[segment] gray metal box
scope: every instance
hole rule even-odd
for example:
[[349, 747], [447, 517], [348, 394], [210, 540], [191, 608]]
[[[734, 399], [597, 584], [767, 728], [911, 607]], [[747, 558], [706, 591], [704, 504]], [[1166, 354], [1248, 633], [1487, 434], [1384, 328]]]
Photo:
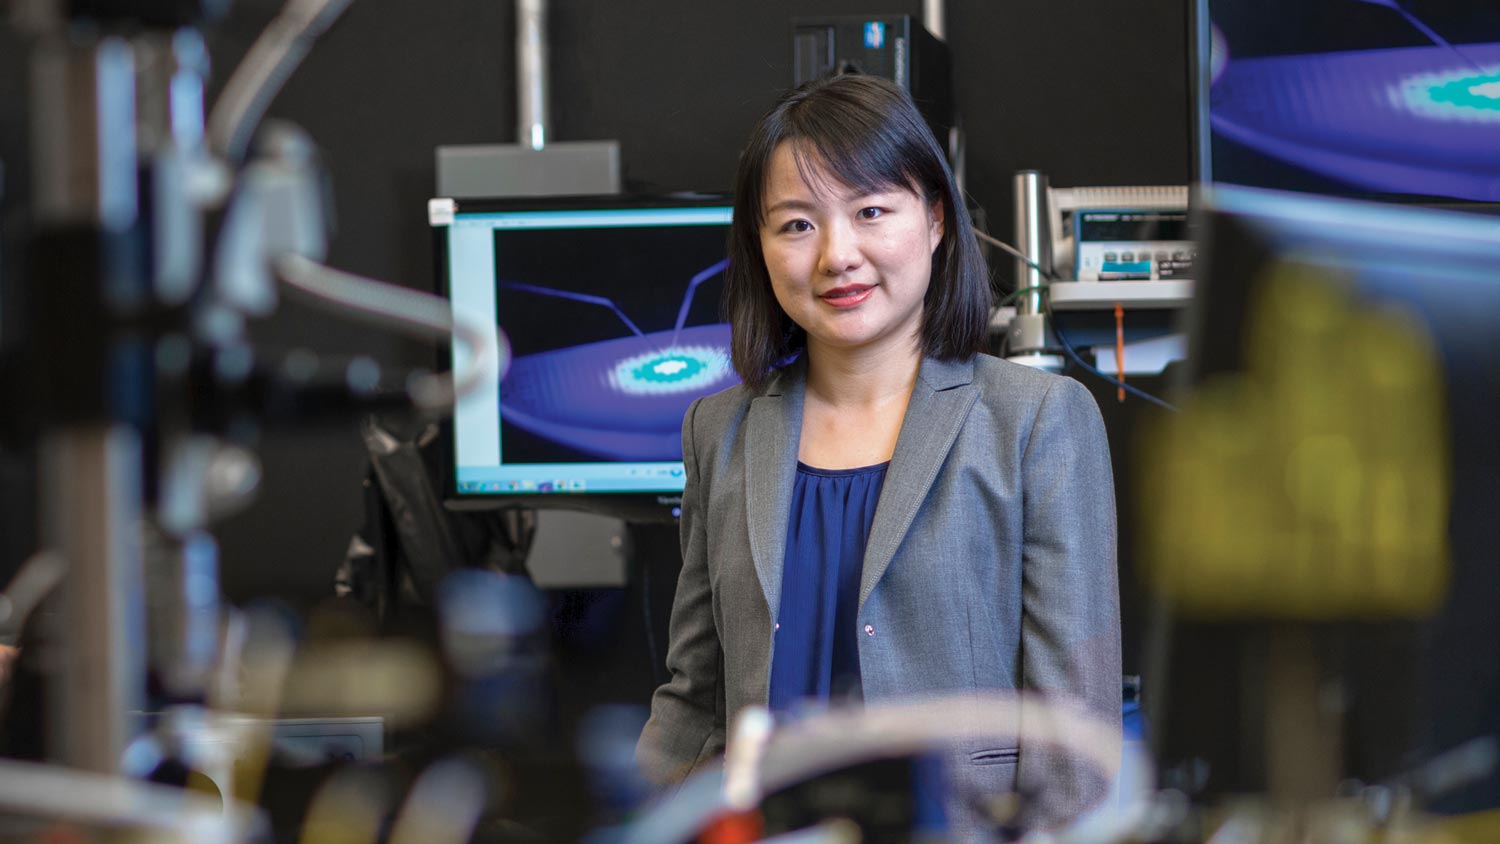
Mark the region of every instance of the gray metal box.
[[554, 141], [540, 150], [516, 144], [440, 146], [436, 148], [436, 196], [455, 198], [619, 194], [621, 183], [620, 157], [618, 141]]

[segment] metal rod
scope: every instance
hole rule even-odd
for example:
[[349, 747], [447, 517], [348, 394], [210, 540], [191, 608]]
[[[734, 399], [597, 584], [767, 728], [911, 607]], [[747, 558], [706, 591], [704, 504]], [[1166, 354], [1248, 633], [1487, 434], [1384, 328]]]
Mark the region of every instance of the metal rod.
[[945, 40], [945, 9], [943, 0], [924, 0], [923, 7], [923, 19], [925, 28], [933, 35], [940, 40]]
[[1265, 730], [1267, 790], [1271, 798], [1284, 805], [1305, 805], [1331, 798], [1336, 792], [1343, 768], [1342, 716], [1329, 708], [1329, 679], [1325, 677], [1316, 632], [1306, 625], [1280, 624], [1270, 630], [1267, 660]]
[[119, 773], [124, 749], [139, 731], [139, 715], [145, 703], [146, 653], [141, 538], [141, 445], [137, 434], [124, 426], [68, 428], [48, 438], [42, 446], [41, 499], [46, 542], [65, 557], [69, 569], [62, 585], [61, 629], [53, 632], [62, 657], [52, 688], [57, 697], [53, 711], [59, 712], [50, 741], [55, 751], [49, 755], [70, 766], [99, 773]]
[[520, 144], [536, 150], [544, 148], [550, 132], [548, 58], [546, 34], [548, 0], [517, 0], [517, 38], [518, 132]]
[[[1042, 173], [1033, 169], [1016, 172], [1014, 179], [1014, 210], [1015, 246], [1036, 264], [1050, 271], [1052, 267], [1051, 242], [1047, 216], [1048, 188], [1047, 177]], [[1017, 315], [1030, 315], [1042, 313], [1040, 287], [1047, 281], [1042, 272], [1018, 258], [1015, 262], [1017, 290], [1031, 289], [1023, 295], [1017, 301]]]
[[43, 225], [93, 223], [108, 231], [122, 231], [134, 224], [138, 207], [137, 194], [135, 99], [135, 57], [129, 44], [117, 36], [82, 44], [51, 36], [39, 47], [32, 61], [34, 116], [32, 124], [32, 150], [36, 215]]

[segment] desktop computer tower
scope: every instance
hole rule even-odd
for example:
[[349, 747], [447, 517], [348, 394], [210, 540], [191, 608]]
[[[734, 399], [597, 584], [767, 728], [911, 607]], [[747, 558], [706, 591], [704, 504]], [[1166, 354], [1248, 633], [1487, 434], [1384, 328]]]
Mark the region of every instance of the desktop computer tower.
[[794, 86], [833, 72], [855, 71], [893, 80], [908, 91], [928, 122], [940, 147], [946, 151], [949, 147], [949, 129], [954, 123], [950, 57], [947, 46], [927, 31], [918, 20], [908, 15], [798, 17], [792, 20], [792, 33]]

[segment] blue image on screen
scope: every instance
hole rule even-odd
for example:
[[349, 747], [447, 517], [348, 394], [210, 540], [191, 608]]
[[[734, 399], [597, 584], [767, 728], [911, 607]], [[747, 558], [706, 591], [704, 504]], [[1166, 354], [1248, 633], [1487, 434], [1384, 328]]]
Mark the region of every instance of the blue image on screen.
[[1500, 70], [1500, 5], [1440, 0], [1198, 0], [1196, 50], [1199, 72], [1199, 178], [1208, 182], [1404, 201], [1500, 203]]
[[616, 461], [675, 461], [681, 459], [681, 423], [694, 399], [727, 388], [738, 381], [730, 362], [730, 327], [726, 322], [686, 326], [698, 288], [722, 275], [729, 261], [719, 260], [686, 279], [674, 323], [668, 328], [647, 332], [618, 301], [605, 296], [523, 282], [500, 281], [499, 288], [510, 293], [557, 300], [585, 312], [611, 311], [621, 336], [564, 346], [517, 356], [500, 385], [500, 416], [506, 425], [519, 428], [541, 439], [591, 456]]
[[1478, 69], [1456, 60], [1452, 51], [1438, 46], [1385, 49], [1322, 54], [1224, 59], [1210, 93], [1210, 121], [1215, 134], [1312, 171], [1373, 191], [1446, 196], [1481, 201], [1500, 201], [1500, 68], [1500, 44], [1465, 45], [1464, 53], [1481, 64]]

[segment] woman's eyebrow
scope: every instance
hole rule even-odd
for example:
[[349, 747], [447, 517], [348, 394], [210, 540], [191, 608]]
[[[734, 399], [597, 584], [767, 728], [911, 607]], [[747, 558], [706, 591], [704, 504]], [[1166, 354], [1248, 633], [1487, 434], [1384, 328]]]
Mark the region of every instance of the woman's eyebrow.
[[782, 200], [771, 205], [765, 209], [765, 213], [768, 214], [786, 210], [797, 211], [808, 211], [815, 208], [814, 203], [802, 199], [790, 198]]

